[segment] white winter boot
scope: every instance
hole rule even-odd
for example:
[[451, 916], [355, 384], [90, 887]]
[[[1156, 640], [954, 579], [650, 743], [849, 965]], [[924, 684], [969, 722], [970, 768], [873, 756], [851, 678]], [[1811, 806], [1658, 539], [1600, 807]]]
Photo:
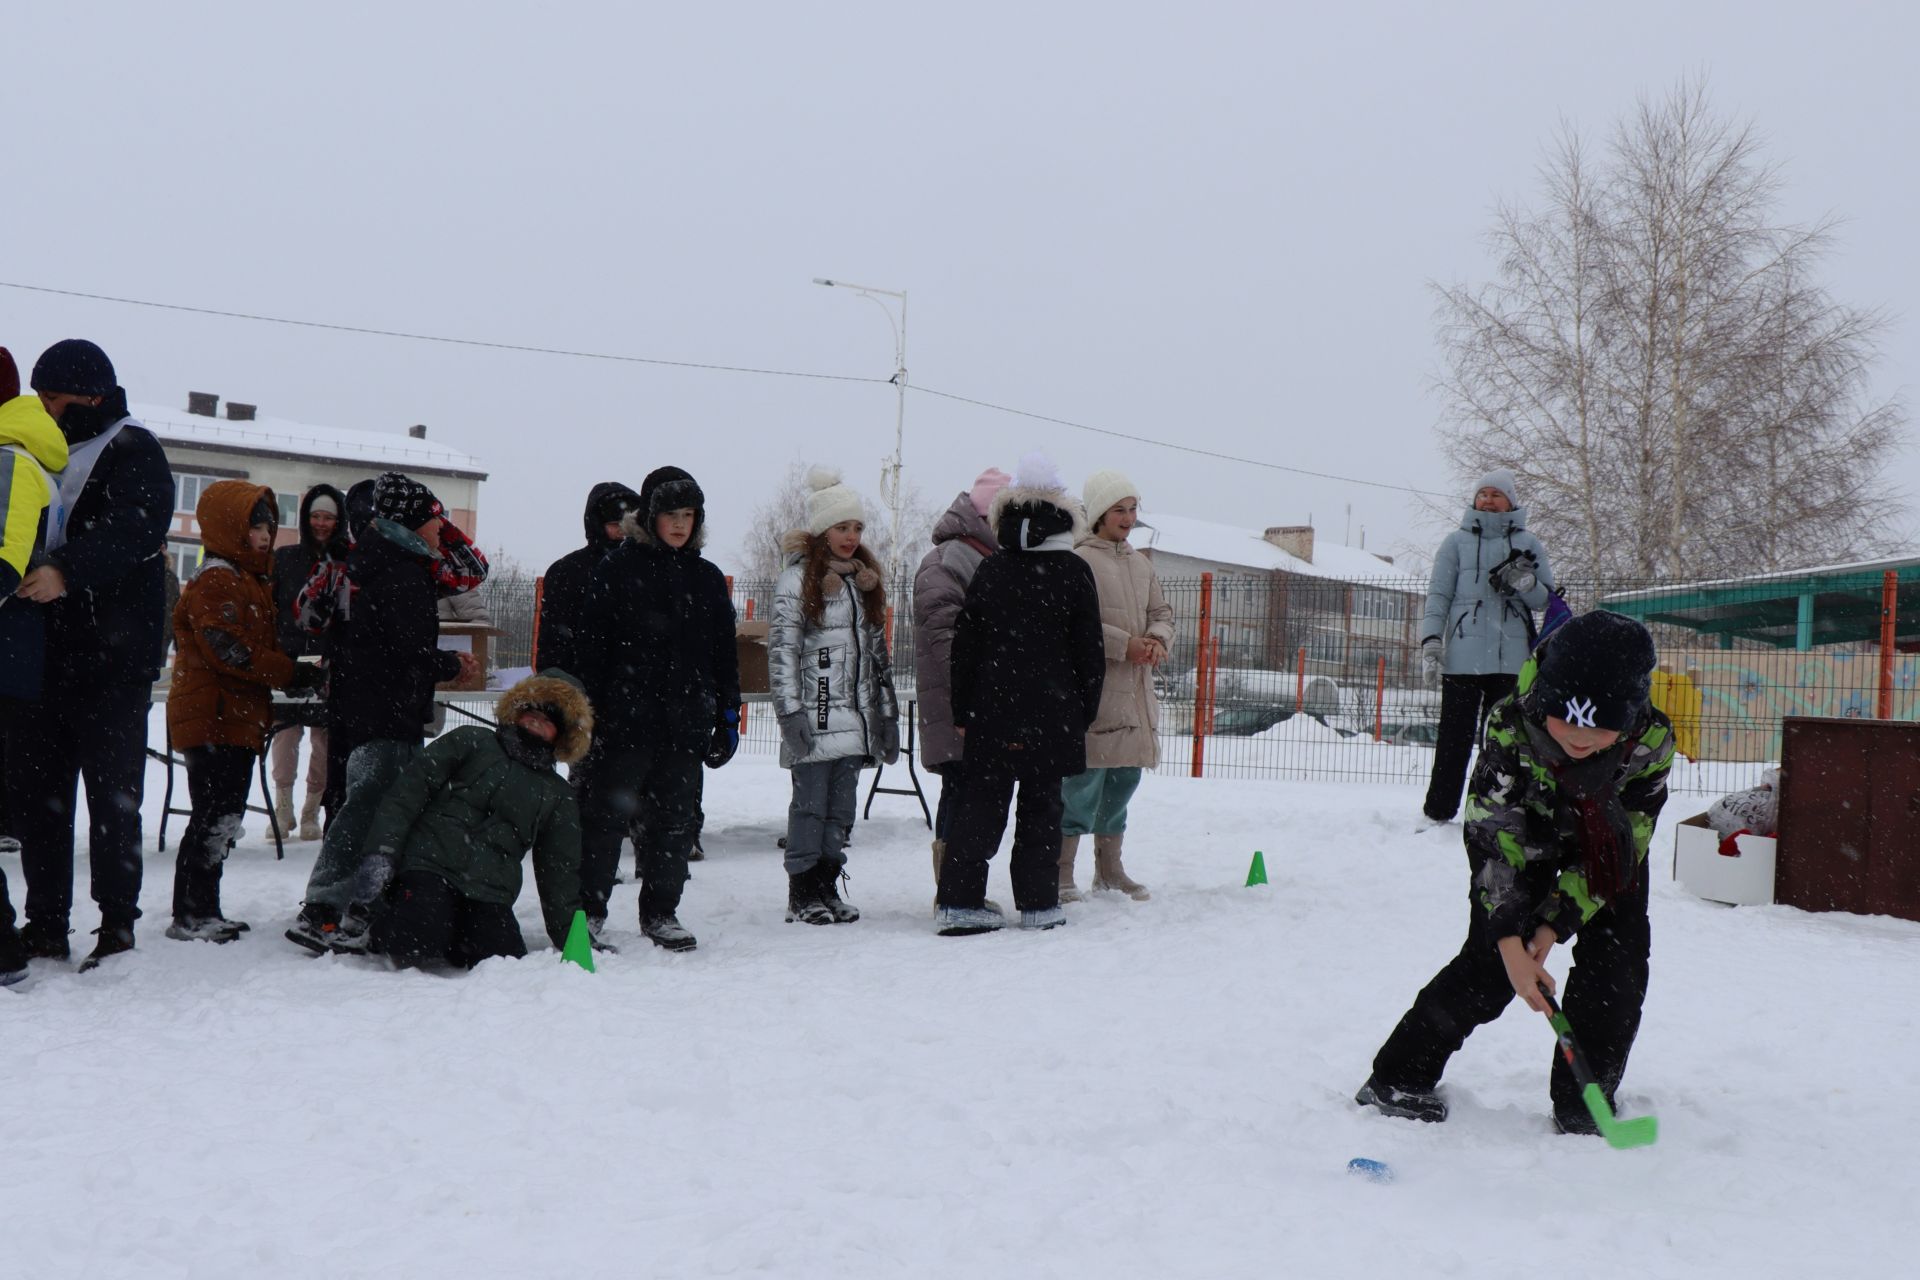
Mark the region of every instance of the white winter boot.
[[321, 839], [323, 834], [320, 819], [321, 797], [310, 792], [305, 799], [300, 812], [298, 836], [299, 841], [312, 841]]
[[275, 789], [274, 817], [283, 840], [293, 838], [295, 827], [295, 815], [293, 803], [293, 793], [291, 787]]
[[1125, 871], [1121, 857], [1123, 834], [1095, 835], [1095, 873], [1092, 887], [1095, 892], [1114, 891], [1123, 893], [1136, 901], [1145, 901], [1151, 897], [1147, 887], [1130, 879]]

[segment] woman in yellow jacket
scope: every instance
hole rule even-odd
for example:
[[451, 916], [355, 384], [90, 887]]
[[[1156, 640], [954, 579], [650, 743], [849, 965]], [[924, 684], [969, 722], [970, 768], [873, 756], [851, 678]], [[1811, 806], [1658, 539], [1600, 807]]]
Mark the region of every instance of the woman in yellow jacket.
[[[46, 512], [57, 496], [57, 475], [67, 464], [68, 450], [65, 438], [35, 395], [19, 396], [18, 376], [10, 356], [0, 347], [0, 731], [9, 731], [25, 705], [39, 698], [45, 643], [42, 607], [14, 594], [44, 540]], [[26, 977], [27, 958], [18, 937], [4, 875], [0, 873], [0, 987]], [[30, 799], [8, 793], [0, 803], [0, 836], [12, 841], [7, 818]], [[6, 770], [0, 754], [0, 775], [13, 779], [15, 771]]]

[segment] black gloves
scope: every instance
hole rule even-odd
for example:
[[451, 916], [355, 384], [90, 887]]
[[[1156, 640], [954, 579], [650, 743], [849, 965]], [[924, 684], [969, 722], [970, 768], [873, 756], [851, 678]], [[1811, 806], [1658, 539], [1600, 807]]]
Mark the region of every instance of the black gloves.
[[719, 713], [704, 758], [705, 766], [711, 769], [719, 769], [729, 762], [737, 751], [739, 740], [738, 723], [740, 710], [734, 706]]

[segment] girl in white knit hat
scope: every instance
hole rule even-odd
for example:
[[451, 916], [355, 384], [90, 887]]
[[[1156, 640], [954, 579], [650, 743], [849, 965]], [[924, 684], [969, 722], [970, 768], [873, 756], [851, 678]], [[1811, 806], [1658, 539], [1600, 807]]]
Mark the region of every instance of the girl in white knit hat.
[[898, 711], [886, 635], [887, 605], [880, 564], [863, 542], [866, 515], [860, 498], [831, 470], [816, 467], [809, 473], [808, 526], [786, 535], [787, 564], [777, 583], [768, 644], [772, 697], [782, 737], [781, 764], [791, 771], [792, 794], [784, 859], [790, 887], [786, 920], [823, 925], [856, 921], [860, 911], [838, 895], [848, 835], [856, 814], [859, 771], [869, 763], [895, 764], [899, 748]]
[[1152, 668], [1165, 661], [1174, 638], [1173, 617], [1149, 557], [1137, 553], [1127, 540], [1139, 514], [1138, 488], [1121, 472], [1103, 469], [1088, 478], [1082, 492], [1092, 528], [1076, 542], [1075, 552], [1091, 567], [1098, 590], [1106, 665], [1098, 716], [1086, 735], [1087, 771], [1065, 779], [1059, 880], [1061, 901], [1077, 901], [1080, 896], [1074, 881], [1074, 865], [1081, 836], [1093, 834], [1095, 850], [1094, 892], [1121, 892], [1138, 901], [1150, 897], [1147, 888], [1129, 877], [1121, 859], [1128, 804], [1145, 771], [1158, 765], [1158, 705], [1152, 679]]

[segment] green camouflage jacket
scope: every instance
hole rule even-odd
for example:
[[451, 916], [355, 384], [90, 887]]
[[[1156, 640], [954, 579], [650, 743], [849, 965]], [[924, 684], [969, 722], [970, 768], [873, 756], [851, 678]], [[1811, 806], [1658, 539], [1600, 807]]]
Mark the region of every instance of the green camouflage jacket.
[[1632, 850], [1632, 866], [1622, 870], [1628, 884], [1644, 865], [1657, 817], [1667, 797], [1667, 778], [1674, 756], [1673, 733], [1668, 717], [1651, 706], [1635, 730], [1623, 734], [1613, 748], [1573, 762], [1524, 708], [1533, 665], [1531, 660], [1521, 674], [1519, 691], [1493, 706], [1465, 804], [1465, 838], [1474, 874], [1474, 897], [1488, 913], [1494, 937], [1530, 937], [1537, 926], [1547, 924], [1564, 941], [1606, 904], [1590, 888], [1583, 864], [1573, 792], [1598, 798], [1623, 847]]

